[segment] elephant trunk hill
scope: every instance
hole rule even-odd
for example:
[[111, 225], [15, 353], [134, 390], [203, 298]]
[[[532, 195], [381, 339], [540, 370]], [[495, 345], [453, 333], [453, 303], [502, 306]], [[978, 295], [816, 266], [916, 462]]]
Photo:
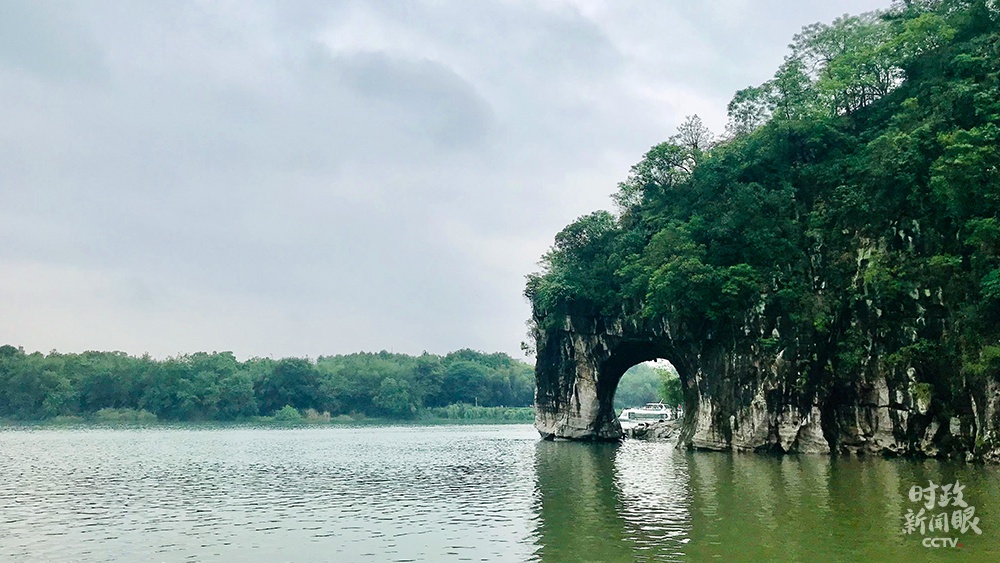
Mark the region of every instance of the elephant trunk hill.
[[611, 401], [621, 376], [632, 365], [657, 358], [671, 361], [681, 378], [686, 409], [679, 440], [690, 447], [727, 450], [907, 454], [1000, 461], [1000, 65], [1000, 4], [991, 0], [913, 0], [882, 11], [809, 26], [793, 39], [791, 51], [771, 81], [737, 92], [729, 106], [730, 121], [724, 136], [716, 138], [692, 115], [669, 140], [650, 149], [612, 196], [618, 212], [599, 211], [580, 218], [559, 232], [538, 273], [528, 276], [526, 294], [533, 306], [532, 328], [536, 351], [536, 426], [544, 437], [601, 440], [621, 437]]

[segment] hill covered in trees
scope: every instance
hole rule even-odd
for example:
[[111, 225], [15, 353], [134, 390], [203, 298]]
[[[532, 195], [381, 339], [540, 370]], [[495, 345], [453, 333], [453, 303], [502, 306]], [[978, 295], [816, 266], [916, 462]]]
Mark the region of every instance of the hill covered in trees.
[[386, 352], [323, 356], [314, 361], [300, 358], [253, 358], [240, 362], [229, 352], [198, 353], [160, 360], [114, 352], [27, 354], [17, 347], [0, 345], [0, 419], [40, 420], [63, 416], [90, 415], [108, 409], [147, 411], [162, 420], [237, 420], [276, 413], [288, 405], [299, 412], [310, 409], [323, 414], [413, 419], [427, 409], [452, 405], [519, 407], [531, 405], [533, 395], [533, 374], [531, 366], [500, 353], [489, 354], [465, 349], [441, 356], [426, 353], [417, 357]]
[[[992, 0], [907, 0], [882, 11], [809, 26], [793, 39], [788, 56], [769, 82], [737, 92], [729, 107], [727, 132], [717, 139], [692, 116], [671, 139], [650, 149], [613, 194], [618, 213], [598, 211], [580, 218], [557, 234], [539, 273], [529, 276], [526, 293], [532, 304], [540, 364], [566, 362], [567, 319], [597, 319], [597, 331], [620, 338], [621, 327], [658, 327], [632, 336], [652, 342], [681, 371], [690, 416], [687, 439], [707, 447], [796, 450], [797, 428], [814, 425], [813, 433], [833, 449], [887, 451], [991, 451], [1000, 428], [1000, 221], [1000, 4]], [[562, 387], [539, 380], [540, 393], [558, 404]]]

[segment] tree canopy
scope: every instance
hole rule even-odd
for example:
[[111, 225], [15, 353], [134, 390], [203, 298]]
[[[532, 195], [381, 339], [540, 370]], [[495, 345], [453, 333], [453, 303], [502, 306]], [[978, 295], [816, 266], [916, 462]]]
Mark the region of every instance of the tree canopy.
[[714, 138], [690, 117], [675, 136], [651, 148], [612, 195], [618, 213], [599, 211], [582, 217], [562, 230], [541, 262], [542, 271], [528, 276], [526, 291], [539, 330], [551, 328], [572, 312], [665, 319], [689, 338], [744, 338], [748, 326], [768, 328], [754, 345], [781, 351], [807, 364], [801, 386], [835, 386], [837, 377], [857, 377], [861, 358], [876, 340], [891, 365], [916, 366], [916, 377], [946, 396], [1000, 370], [1000, 135], [1000, 6], [992, 0], [910, 0], [881, 11], [808, 26], [793, 38], [788, 56], [770, 81], [738, 91], [728, 107], [730, 122], [724, 137]]
[[108, 409], [146, 411], [163, 420], [237, 420], [260, 415], [272, 415], [288, 407], [302, 412], [309, 409], [334, 415], [349, 414], [373, 417], [412, 418], [425, 409], [463, 403], [488, 407], [520, 407], [532, 404], [534, 384], [532, 367], [501, 353], [491, 354], [465, 349], [442, 356], [424, 353], [420, 357], [382, 352], [318, 357], [315, 361], [302, 358], [252, 358], [241, 362], [230, 352], [197, 353], [160, 360], [114, 352], [28, 354], [13, 345], [0, 346], [0, 418], [39, 420], [61, 416], [90, 415]]

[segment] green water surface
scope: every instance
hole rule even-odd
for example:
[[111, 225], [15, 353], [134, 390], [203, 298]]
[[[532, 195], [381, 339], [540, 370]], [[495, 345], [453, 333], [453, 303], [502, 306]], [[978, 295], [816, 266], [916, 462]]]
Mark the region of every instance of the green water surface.
[[[778, 457], [683, 451], [665, 443], [626, 442], [620, 445], [542, 442], [528, 425], [462, 426], [259, 428], [37, 428], [0, 430], [0, 561], [627, 561], [1000, 561], [1000, 472], [997, 467], [881, 458]], [[963, 488], [963, 501], [975, 509], [979, 530], [903, 534], [904, 514], [921, 509], [927, 500], [910, 501], [911, 487], [958, 482]], [[924, 547], [924, 538], [955, 538], [961, 547]]]

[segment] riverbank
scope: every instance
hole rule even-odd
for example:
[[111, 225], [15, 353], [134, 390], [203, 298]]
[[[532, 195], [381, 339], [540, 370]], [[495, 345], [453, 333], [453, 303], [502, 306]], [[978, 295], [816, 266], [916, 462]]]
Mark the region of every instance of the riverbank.
[[0, 429], [33, 427], [128, 426], [144, 427], [148, 426], [165, 427], [175, 426], [236, 427], [259, 426], [387, 426], [410, 425], [425, 426], [472, 424], [528, 424], [534, 421], [534, 413], [532, 407], [482, 407], [471, 405], [457, 404], [444, 407], [426, 409], [411, 418], [369, 417], [358, 413], [333, 416], [310, 409], [301, 412], [290, 407], [283, 408], [271, 416], [256, 416], [224, 421], [216, 420], [164, 420], [147, 411], [130, 409], [103, 409], [88, 416], [61, 416], [39, 420], [0, 419]]

